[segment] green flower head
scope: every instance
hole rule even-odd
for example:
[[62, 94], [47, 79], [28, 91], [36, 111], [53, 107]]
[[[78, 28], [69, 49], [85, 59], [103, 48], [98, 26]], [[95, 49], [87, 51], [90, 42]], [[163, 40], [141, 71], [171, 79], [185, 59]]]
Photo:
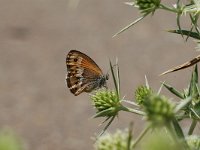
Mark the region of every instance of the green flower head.
[[93, 104], [95, 107], [97, 111], [95, 117], [109, 117], [114, 116], [118, 114], [118, 111], [120, 111], [122, 106], [122, 104], [121, 104], [119, 99], [116, 93], [117, 92], [106, 90], [101, 90], [97, 91], [94, 95], [91, 95], [91, 98], [93, 102]]
[[168, 123], [173, 119], [174, 115], [174, 106], [166, 97], [157, 95], [151, 95], [153, 96], [146, 97], [146, 99], [143, 104], [144, 110], [146, 112], [147, 116], [146, 116], [149, 121], [153, 123], [151, 124], [158, 125], [164, 125]]
[[158, 8], [160, 4], [160, 0], [135, 0], [135, 4], [139, 7], [139, 11], [140, 9], [142, 14], [154, 13], [157, 8]]
[[137, 88], [135, 92], [135, 98], [138, 104], [143, 104], [143, 103], [146, 98], [147, 97], [151, 96], [153, 93], [153, 91], [147, 87], [145, 86], [141, 86]]

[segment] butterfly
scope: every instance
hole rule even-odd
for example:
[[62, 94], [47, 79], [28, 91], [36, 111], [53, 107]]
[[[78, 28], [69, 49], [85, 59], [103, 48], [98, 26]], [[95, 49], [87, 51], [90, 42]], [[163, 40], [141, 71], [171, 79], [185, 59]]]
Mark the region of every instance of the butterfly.
[[82, 93], [82, 92], [86, 92], [88, 93], [94, 90], [96, 90], [103, 87], [107, 88], [106, 81], [107, 79], [108, 81], [108, 74], [104, 75], [102, 71], [99, 67], [90, 57], [83, 53], [79, 51], [75, 50], [70, 50], [66, 57], [66, 63], [67, 69], [66, 82], [68, 87], [72, 93], [76, 96]]

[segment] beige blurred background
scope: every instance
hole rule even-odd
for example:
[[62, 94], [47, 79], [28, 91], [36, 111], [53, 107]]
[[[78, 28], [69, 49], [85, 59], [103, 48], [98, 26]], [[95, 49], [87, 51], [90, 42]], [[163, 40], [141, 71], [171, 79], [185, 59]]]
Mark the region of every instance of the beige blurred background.
[[[144, 83], [144, 76], [147, 75], [150, 84], [154, 89], [158, 89], [160, 85], [160, 81], [164, 81], [175, 86], [179, 89], [187, 87], [191, 72], [191, 68], [186, 70], [160, 77], [157, 75], [174, 66], [182, 63], [199, 54], [194, 51], [195, 44], [191, 39], [186, 44], [180, 36], [165, 32], [166, 29], [176, 29], [175, 14], [157, 11], [153, 17], [150, 16], [119, 36], [111, 38], [117, 31], [134, 20], [139, 16], [139, 12], [135, 9], [129, 6], [123, 4], [124, 0], [32, 0], [0, 0], [0, 109], [0, 128], [8, 127], [14, 130], [17, 135], [22, 139], [26, 146], [26, 150], [76, 150], [80, 149], [87, 150], [92, 150], [94, 141], [90, 138], [100, 132], [103, 126], [97, 126], [104, 120], [100, 119], [91, 119], [95, 112], [87, 94], [82, 94], [76, 97], [72, 95], [65, 85], [65, 78], [66, 70], [65, 57], [70, 49], [76, 49], [85, 53], [95, 60], [100, 67], [106, 72], [109, 68], [109, 59], [114, 61], [118, 56], [120, 68], [122, 95], [129, 99], [133, 100], [133, 94], [136, 87]], [[136, 136], [142, 129], [145, 124], [141, 118], [134, 114], [120, 113], [118, 118], [114, 122], [108, 130], [114, 132], [116, 128], [123, 129], [128, 127], [130, 121], [134, 121], [134, 135]], [[109, 82], [109, 87], [113, 89], [112, 78]], [[170, 93], [163, 89], [163, 93], [172, 96]], [[183, 26], [187, 28], [187, 23], [183, 22]], [[185, 129], [188, 128], [186, 123]]]

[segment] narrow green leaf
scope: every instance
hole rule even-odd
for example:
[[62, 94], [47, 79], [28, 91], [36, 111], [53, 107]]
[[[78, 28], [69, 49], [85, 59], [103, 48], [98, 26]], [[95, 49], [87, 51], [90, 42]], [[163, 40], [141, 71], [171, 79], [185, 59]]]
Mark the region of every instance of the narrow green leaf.
[[199, 84], [196, 84], [196, 88], [198, 93], [199, 96], [200, 94]]
[[184, 99], [185, 98], [183, 94], [171, 86], [167, 84], [163, 83], [163, 84], [170, 92], [174, 94], [178, 97], [182, 99]]
[[180, 23], [180, 18], [181, 14], [179, 13], [177, 13], [177, 25], [179, 30], [182, 37], [183, 39], [183, 34]]
[[136, 114], [141, 115], [143, 115], [144, 117], [145, 114], [146, 113], [137, 109], [129, 108], [130, 107], [121, 106], [120, 110], [121, 109], [123, 111], [124, 111]]
[[196, 63], [194, 73], [194, 77], [195, 87], [197, 83], [198, 85], [198, 67]]
[[177, 7], [180, 7], [180, 0], [177, 0], [177, 4], [176, 2]]
[[100, 126], [109, 120], [111, 117], [107, 117], [104, 121], [99, 124], [99, 126]]
[[118, 59], [116, 59], [116, 64], [117, 66], [116, 67], [117, 79], [117, 83], [118, 95], [119, 93], [118, 97], [119, 99], [120, 95], [120, 76], [118, 63]]
[[176, 134], [179, 138], [180, 139], [182, 140], [182, 144], [184, 144], [184, 146], [183, 146], [185, 150], [188, 150], [189, 148], [187, 143], [185, 139], [185, 137], [183, 131], [181, 127], [176, 119], [173, 119], [172, 123], [174, 127], [174, 129], [176, 133]]
[[190, 18], [192, 23], [195, 28], [197, 33], [200, 35], [200, 34], [197, 22], [199, 17], [199, 14], [192, 16], [194, 15], [190, 14]]
[[189, 88], [189, 94], [188, 92], [189, 95], [187, 96], [198, 96], [198, 90], [196, 85], [198, 84], [198, 72], [197, 63], [195, 66], [194, 72], [193, 70], [192, 75]]
[[128, 138], [127, 143], [127, 150], [131, 150], [131, 146], [132, 136], [133, 126], [133, 122], [131, 122], [129, 126]]
[[124, 4], [132, 6], [135, 6], [135, 2], [124, 2]]
[[126, 26], [118, 32], [116, 34], [115, 33], [113, 37], [114, 37], [118, 35], [131, 27], [140, 21], [148, 15], [150, 13], [148, 13], [139, 18], [134, 21], [128, 25]]
[[193, 119], [193, 120], [188, 132], [188, 135], [192, 135], [193, 132], [197, 124], [197, 121]]
[[195, 39], [196, 39], [200, 40], [200, 35], [198, 33], [185, 30], [181, 30], [179, 29], [177, 30], [168, 30], [168, 32], [173, 33], [184, 35], [191, 37]]
[[194, 109], [190, 108], [190, 109], [195, 116], [200, 120], [200, 117]]
[[141, 106], [139, 105], [138, 104], [134, 102], [129, 100], [123, 100], [125, 99], [121, 100], [121, 102], [125, 102], [136, 107], [137, 107]]
[[114, 73], [113, 66], [110, 60], [110, 67], [113, 79], [115, 87], [115, 89], [117, 93], [118, 99], [119, 97], [118, 88], [118, 84]]
[[174, 128], [178, 137], [182, 139], [185, 139], [185, 137], [181, 127], [180, 126], [177, 120], [175, 119], [174, 118], [172, 122], [174, 127]]
[[193, 108], [195, 113], [197, 114], [195, 115], [199, 117], [196, 117], [200, 119], [200, 103], [199, 102], [195, 104], [194, 108]]
[[160, 94], [162, 89], [164, 85], [163, 84], [165, 83], [163, 82], [160, 87], [157, 93], [158, 96]]
[[96, 113], [92, 118], [103, 117], [108, 116], [108, 112], [109, 113], [115, 109], [111, 107], [111, 108], [106, 109]]
[[[111, 124], [115, 117], [114, 115], [113, 117], [108, 118], [111, 120], [108, 122], [108, 123], [101, 132], [98, 136], [99, 137], [104, 134], [107, 129]], [[108, 120], [108, 119], [107, 118], [107, 120]]]
[[148, 90], [149, 88], [150, 90], [150, 88], [147, 77], [146, 76], [145, 74], [145, 84]]
[[176, 113], [186, 106], [186, 105], [192, 101], [192, 98], [190, 97], [186, 99], [185, 98], [182, 102], [181, 100], [180, 102], [175, 108], [174, 112]]
[[190, 33], [187, 35], [186, 40], [187, 43], [187, 39], [188, 40], [190, 36], [189, 36], [191, 33], [193, 29], [193, 25], [190, 30]]

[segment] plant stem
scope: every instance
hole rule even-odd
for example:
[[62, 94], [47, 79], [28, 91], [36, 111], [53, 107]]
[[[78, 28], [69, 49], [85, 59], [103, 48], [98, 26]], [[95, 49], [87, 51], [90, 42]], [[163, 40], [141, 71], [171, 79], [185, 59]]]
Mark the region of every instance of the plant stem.
[[136, 107], [139, 107], [139, 105], [132, 101], [128, 100], [122, 100], [122, 102], [125, 102], [132, 105]]
[[121, 106], [120, 109], [124, 111], [129, 112], [140, 115], [144, 115], [146, 114], [142, 111], [130, 108], [129, 107]]
[[178, 136], [177, 138], [176, 132], [172, 126], [172, 124], [169, 124], [166, 126], [171, 135], [175, 142], [178, 146], [182, 147], [180, 142], [179, 141]]
[[[173, 124], [174, 128], [173, 128], [171, 123], [170, 123], [167, 125], [166, 126], [168, 129], [175, 142], [179, 147], [180, 145], [180, 148], [184, 148], [184, 150], [187, 150], [188, 148], [187, 142], [185, 140], [184, 135], [180, 136], [180, 133], [177, 133], [181, 131], [177, 131], [177, 130], [176, 126], [178, 125], [179, 126], [178, 124], [176, 125], [175, 126], [173, 122]], [[175, 122], [177, 123], [179, 122]], [[181, 134], [183, 134], [182, 132]]]
[[171, 123], [170, 123], [166, 125], [167, 128], [173, 138], [176, 143], [179, 143], [177, 137], [177, 132], [176, 134], [174, 129], [175, 128], [173, 128]]
[[170, 123], [170, 126], [169, 126], [171, 130], [175, 133], [176, 133], [177, 137], [181, 139], [185, 139], [185, 137], [182, 129], [177, 120], [178, 119], [173, 119], [172, 123], [173, 125], [173, 129]]
[[176, 13], [179, 13], [179, 10], [174, 8], [168, 7], [162, 4], [160, 4], [159, 8], [162, 9]]
[[127, 150], [131, 150], [131, 145], [132, 137], [133, 123], [132, 121], [129, 126], [128, 138], [127, 145]]
[[193, 132], [197, 124], [197, 121], [193, 119], [193, 120], [188, 132], [188, 135], [192, 135]]
[[148, 125], [137, 138], [134, 143], [132, 147], [133, 150], [134, 148], [143, 137], [147, 132], [150, 128], [151, 126], [152, 125]]

